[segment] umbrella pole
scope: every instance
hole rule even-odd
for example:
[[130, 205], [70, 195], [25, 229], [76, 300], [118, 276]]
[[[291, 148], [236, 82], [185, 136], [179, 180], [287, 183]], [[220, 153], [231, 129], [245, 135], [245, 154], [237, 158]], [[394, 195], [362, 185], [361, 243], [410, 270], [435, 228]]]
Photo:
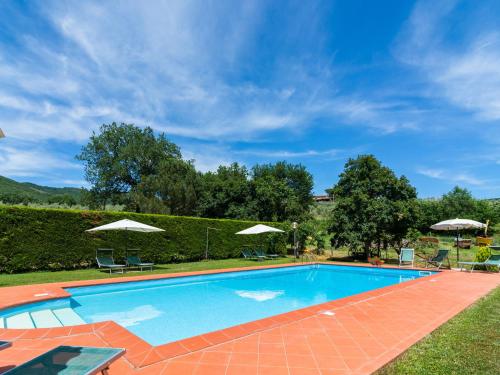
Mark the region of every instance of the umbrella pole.
[[456, 252], [457, 264], [458, 266], [459, 258], [459, 231], [457, 228], [456, 235], [456, 248], [457, 246]]

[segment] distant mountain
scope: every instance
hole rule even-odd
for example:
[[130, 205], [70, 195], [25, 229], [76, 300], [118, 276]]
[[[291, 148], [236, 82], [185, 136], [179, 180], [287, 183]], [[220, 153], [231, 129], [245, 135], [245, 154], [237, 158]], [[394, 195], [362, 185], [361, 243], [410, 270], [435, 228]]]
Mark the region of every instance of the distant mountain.
[[0, 195], [18, 195], [27, 196], [42, 202], [46, 202], [51, 197], [55, 196], [68, 195], [74, 198], [78, 202], [80, 201], [81, 189], [77, 188], [65, 187], [61, 188], [42, 186], [36, 184], [25, 182], [20, 182], [1, 176], [0, 177]]

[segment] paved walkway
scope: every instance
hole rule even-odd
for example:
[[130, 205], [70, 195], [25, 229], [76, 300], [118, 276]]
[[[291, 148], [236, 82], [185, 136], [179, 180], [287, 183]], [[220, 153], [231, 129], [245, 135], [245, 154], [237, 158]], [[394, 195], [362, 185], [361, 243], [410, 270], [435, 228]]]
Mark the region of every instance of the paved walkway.
[[[13, 340], [13, 347], [0, 352], [0, 372], [34, 357], [58, 345], [110, 346], [127, 348], [127, 354], [111, 366], [110, 375], [143, 374], [222, 374], [226, 375], [265, 374], [369, 374], [401, 354], [409, 347], [500, 284], [500, 274], [472, 273], [446, 271], [439, 274], [361, 294], [231, 328], [165, 345], [153, 347], [113, 322], [107, 322], [70, 327], [24, 330], [0, 329], [0, 340]], [[0, 289], [0, 305], [11, 305], [18, 300], [22, 301], [33, 300], [34, 293], [42, 290], [54, 297], [61, 293], [60, 287], [78, 283], [65, 283]], [[97, 282], [85, 281], [86, 286]]]

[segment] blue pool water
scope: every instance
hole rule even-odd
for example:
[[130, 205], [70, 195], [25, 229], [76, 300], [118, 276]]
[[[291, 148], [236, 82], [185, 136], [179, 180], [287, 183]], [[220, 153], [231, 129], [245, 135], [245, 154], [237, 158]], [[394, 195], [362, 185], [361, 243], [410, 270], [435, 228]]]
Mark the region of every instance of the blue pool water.
[[387, 269], [325, 265], [309, 266], [287, 267], [264, 270], [236, 272], [148, 281], [122, 283], [88, 287], [69, 288], [72, 298], [42, 303], [44, 309], [53, 304], [65, 304], [71, 306], [76, 313], [87, 322], [114, 320], [154, 346], [217, 330], [317, 304], [414, 279], [429, 274], [411, 270]]

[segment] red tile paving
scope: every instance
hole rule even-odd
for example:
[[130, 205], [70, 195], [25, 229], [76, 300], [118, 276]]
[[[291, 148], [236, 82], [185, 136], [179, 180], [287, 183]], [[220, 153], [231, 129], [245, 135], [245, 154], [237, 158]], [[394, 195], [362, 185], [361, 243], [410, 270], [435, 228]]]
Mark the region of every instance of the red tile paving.
[[[391, 286], [226, 329], [164, 345], [153, 347], [114, 322], [106, 322], [70, 327], [24, 330], [0, 329], [0, 339], [12, 341], [14, 346], [0, 352], [0, 372], [34, 357], [58, 345], [109, 346], [126, 348], [126, 355], [111, 366], [110, 375], [143, 374], [239, 374], [369, 374], [393, 359], [422, 338], [500, 284], [500, 274], [472, 273], [446, 271], [439, 274]], [[61, 283], [0, 288], [0, 308], [46, 299], [68, 296], [62, 287], [90, 285], [242, 270], [229, 270], [188, 273], [169, 275], [153, 275], [120, 279]], [[34, 297], [42, 292], [48, 295]]]

